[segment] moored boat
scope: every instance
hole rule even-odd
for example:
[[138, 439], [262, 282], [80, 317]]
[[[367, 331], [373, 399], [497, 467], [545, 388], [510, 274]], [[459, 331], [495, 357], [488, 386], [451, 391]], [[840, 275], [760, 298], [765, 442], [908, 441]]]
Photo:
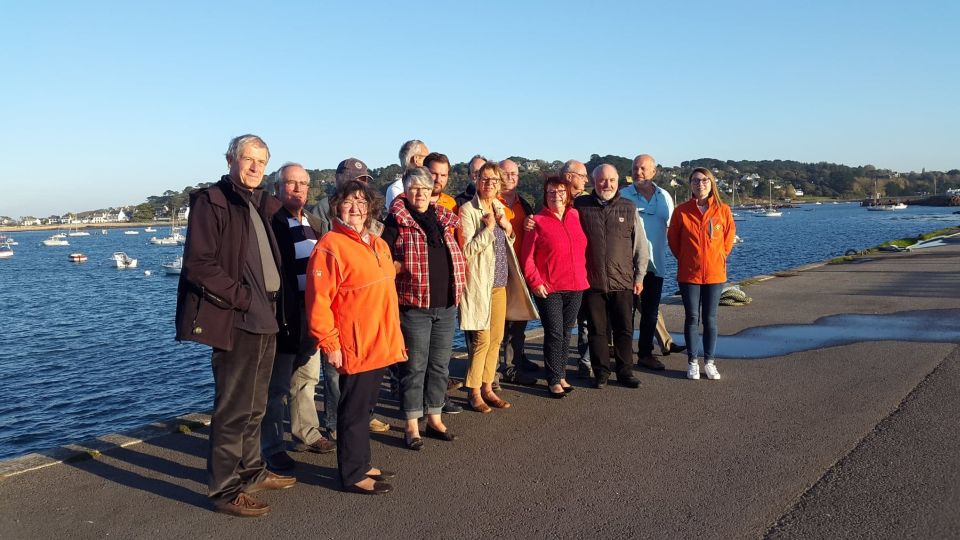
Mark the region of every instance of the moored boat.
[[82, 253], [77, 253], [72, 253], [68, 255], [69, 261], [80, 263], [88, 261], [88, 256]]
[[179, 256], [171, 261], [160, 264], [164, 270], [166, 274], [171, 275], [179, 275], [182, 269], [183, 257]]
[[112, 254], [111, 258], [115, 263], [117, 268], [121, 269], [126, 268], [136, 268], [138, 263], [137, 259], [129, 257], [125, 252], [116, 252]]
[[63, 234], [55, 234], [49, 238], [42, 241], [41, 240], [41, 244], [45, 246], [68, 246], [69, 242]]

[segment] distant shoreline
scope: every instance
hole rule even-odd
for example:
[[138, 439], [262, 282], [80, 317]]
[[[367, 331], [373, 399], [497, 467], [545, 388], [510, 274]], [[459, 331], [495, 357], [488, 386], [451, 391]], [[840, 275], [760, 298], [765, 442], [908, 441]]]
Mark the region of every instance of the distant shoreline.
[[51, 225], [31, 225], [27, 226], [17, 225], [12, 225], [0, 226], [0, 232], [26, 232], [41, 231], [79, 229], [118, 229], [135, 228], [158, 227], [167, 227], [171, 225], [171, 221], [146, 221], [148, 222], [106, 223], [91, 224]]

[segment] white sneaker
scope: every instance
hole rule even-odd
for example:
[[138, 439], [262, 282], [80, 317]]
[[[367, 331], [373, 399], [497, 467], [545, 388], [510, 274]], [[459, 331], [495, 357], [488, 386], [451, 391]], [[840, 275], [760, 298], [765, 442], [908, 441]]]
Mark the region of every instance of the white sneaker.
[[720, 380], [721, 377], [713, 361], [705, 363], [704, 370], [707, 379], [712, 380]]
[[687, 378], [693, 380], [700, 380], [700, 375], [699, 364], [696, 360], [692, 362], [688, 362]]

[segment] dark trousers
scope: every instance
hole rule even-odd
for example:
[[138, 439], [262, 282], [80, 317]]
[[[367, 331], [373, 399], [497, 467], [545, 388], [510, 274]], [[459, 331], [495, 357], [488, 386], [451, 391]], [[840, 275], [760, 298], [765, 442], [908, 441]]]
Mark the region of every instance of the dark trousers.
[[234, 328], [233, 351], [214, 349], [211, 360], [215, 387], [214, 408], [211, 423], [207, 467], [209, 475], [209, 497], [215, 501], [228, 501], [236, 497], [246, 486], [262, 480], [266, 473], [260, 450], [261, 422], [265, 412], [276, 347], [276, 334], [254, 334]]
[[632, 350], [633, 290], [604, 292], [596, 289], [589, 289], [582, 295], [587, 315], [589, 347], [593, 371], [595, 378], [602, 373], [607, 374], [611, 372], [609, 353], [608, 335], [612, 333], [617, 374], [628, 374], [632, 372]]
[[652, 356], [653, 348], [653, 341], [656, 328], [663, 285], [663, 278], [647, 271], [643, 281], [643, 288], [640, 295], [634, 295], [634, 303], [635, 311], [639, 313], [638, 357]]
[[543, 349], [544, 364], [547, 372], [547, 385], [553, 385], [560, 384], [560, 380], [565, 378], [572, 330], [576, 324], [581, 302], [582, 291], [561, 291], [548, 294], [546, 298], [534, 297], [540, 314], [542, 325], [544, 330]]
[[505, 321], [503, 344], [503, 359], [504, 369], [513, 366], [519, 369], [526, 358], [524, 351], [525, 345], [525, 335], [528, 321]]
[[350, 486], [364, 479], [366, 474], [371, 468], [370, 432], [369, 428], [370, 412], [376, 405], [380, 387], [386, 367], [375, 370], [353, 374], [341, 374], [339, 378], [340, 392], [337, 420], [337, 460], [341, 481], [344, 487]]

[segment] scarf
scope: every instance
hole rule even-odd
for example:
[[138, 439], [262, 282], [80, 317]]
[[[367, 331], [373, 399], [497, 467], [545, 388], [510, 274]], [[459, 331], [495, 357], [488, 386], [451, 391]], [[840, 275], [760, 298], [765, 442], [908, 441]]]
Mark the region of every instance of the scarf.
[[413, 220], [417, 223], [424, 232], [426, 236], [427, 245], [434, 248], [444, 246], [444, 230], [437, 217], [435, 207], [432, 203], [424, 212], [418, 212], [409, 201], [405, 199], [404, 203]]

